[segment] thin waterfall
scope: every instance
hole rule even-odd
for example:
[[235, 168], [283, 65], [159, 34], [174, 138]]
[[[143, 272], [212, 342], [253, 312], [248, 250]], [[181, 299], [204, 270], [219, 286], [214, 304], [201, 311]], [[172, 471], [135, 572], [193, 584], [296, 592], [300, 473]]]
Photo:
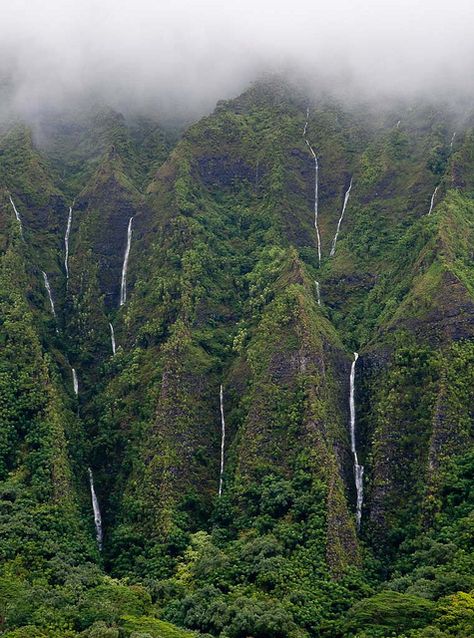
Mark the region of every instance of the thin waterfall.
[[318, 264], [321, 265], [321, 241], [318, 223], [318, 201], [319, 179], [319, 167], [318, 158], [306, 136], [309, 119], [309, 107], [306, 114], [306, 119], [303, 131], [303, 138], [313, 158], [315, 166], [315, 176], [314, 199], [314, 226], [316, 231], [318, 255]]
[[111, 343], [113, 355], [117, 354], [116, 353], [116, 344], [115, 340], [114, 329], [112, 323], [109, 322], [110, 331], [111, 337]]
[[77, 374], [75, 368], [71, 368], [72, 372], [73, 384], [74, 393], [77, 397], [79, 390], [78, 379]]
[[349, 399], [350, 413], [351, 450], [354, 458], [354, 470], [356, 493], [356, 516], [357, 528], [360, 528], [362, 512], [363, 498], [363, 483], [364, 467], [359, 465], [357, 452], [356, 439], [356, 427], [355, 404], [355, 385], [356, 363], [359, 355], [355, 351], [354, 355], [354, 359], [351, 366], [350, 379], [350, 395]]
[[94, 487], [93, 476], [91, 468], [88, 468], [90, 487], [91, 495], [96, 533], [96, 537], [98, 545], [99, 551], [103, 550], [102, 549], [103, 536], [102, 527], [102, 522], [100, 510], [98, 500], [95, 491]]
[[456, 132], [454, 132], [451, 139], [450, 144], [450, 152], [452, 152], [455, 139], [456, 135]]
[[42, 271], [44, 282], [45, 288], [47, 292], [50, 304], [51, 310], [53, 316], [56, 317], [56, 314], [53, 300], [52, 295], [51, 289], [48, 278], [46, 272]]
[[439, 188], [439, 184], [435, 189], [432, 195], [430, 203], [430, 207], [428, 213], [429, 216], [433, 210], [435, 198], [438, 190]]
[[303, 131], [303, 137], [306, 141], [306, 136], [309, 119], [309, 108], [307, 108], [306, 113], [306, 118]]
[[218, 496], [221, 497], [223, 485], [224, 464], [225, 446], [226, 427], [225, 422], [224, 409], [223, 390], [223, 386], [221, 383], [220, 388], [220, 405], [221, 427], [221, 441], [220, 464], [220, 470], [219, 485]]
[[23, 227], [21, 218], [19, 213], [17, 209], [11, 196], [9, 196], [9, 199], [14, 211], [16, 219], [19, 225], [20, 233], [21, 238], [24, 239], [23, 232]]
[[399, 129], [401, 122], [401, 120], [398, 120], [396, 126], [397, 129]]
[[321, 306], [320, 286], [320, 285], [319, 281], [315, 281], [316, 291], [317, 298], [317, 302], [318, 306]]
[[133, 216], [129, 220], [127, 231], [127, 241], [123, 264], [121, 281], [120, 300], [120, 307], [126, 302], [127, 290], [127, 279], [126, 281], [129, 256], [131, 244], [132, 230], [132, 226]]
[[352, 186], [352, 176], [350, 182], [348, 189], [345, 194], [344, 199], [342, 210], [337, 226], [336, 232], [333, 241], [330, 253], [330, 256], [334, 256], [336, 248], [337, 241], [340, 230], [341, 225], [343, 220], [346, 208], [348, 203], [351, 190]]
[[69, 256], [69, 240], [71, 228], [72, 220], [72, 207], [69, 207], [69, 211], [66, 230], [65, 235], [64, 244], [65, 242], [65, 260], [64, 262], [66, 275], [66, 279], [68, 282], [69, 276], [68, 260]]

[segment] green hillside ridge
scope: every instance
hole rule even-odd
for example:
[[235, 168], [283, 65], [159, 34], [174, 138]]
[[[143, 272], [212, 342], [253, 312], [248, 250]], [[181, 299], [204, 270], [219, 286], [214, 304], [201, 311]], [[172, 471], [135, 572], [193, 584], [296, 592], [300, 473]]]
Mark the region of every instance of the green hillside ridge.
[[[471, 172], [474, 137], [468, 123], [462, 128], [448, 108], [423, 104], [395, 105], [377, 111], [309, 95], [277, 78], [266, 78], [177, 135], [150, 118], [131, 118], [102, 106], [80, 113], [50, 114], [31, 132], [23, 123], [11, 126], [0, 138], [0, 328], [1, 440], [0, 489], [0, 633], [7, 637], [157, 638], [202, 635], [223, 638], [442, 638], [471, 636], [474, 631], [472, 564], [472, 501], [474, 271]], [[357, 452], [364, 469], [364, 500], [360, 530], [355, 523], [356, 494], [349, 417], [349, 376], [354, 350], [360, 354], [355, 370]], [[319, 223], [323, 259], [318, 263], [314, 214], [315, 164], [302, 135], [309, 107], [306, 134], [319, 159]], [[105, 531], [102, 552], [96, 545], [88, 473], [91, 467]], [[119, 305], [128, 224], [133, 216], [126, 303]], [[221, 457], [221, 385], [226, 431], [222, 496], [218, 495]], [[352, 186], [333, 257], [329, 255], [350, 181]], [[66, 281], [64, 239], [70, 205], [72, 218]], [[57, 316], [53, 318], [41, 271], [48, 273]], [[8, 197], [12, 196], [23, 219], [23, 240]], [[71, 366], [78, 372], [79, 395], [73, 393]], [[109, 322], [113, 326], [117, 350], [113, 356]], [[435, 187], [434, 211], [427, 215]]]

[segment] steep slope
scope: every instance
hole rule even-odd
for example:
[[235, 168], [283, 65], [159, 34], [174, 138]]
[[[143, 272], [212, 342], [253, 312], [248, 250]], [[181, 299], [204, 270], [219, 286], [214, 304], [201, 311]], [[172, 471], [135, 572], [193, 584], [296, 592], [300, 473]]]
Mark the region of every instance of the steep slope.
[[[30, 281], [25, 270], [23, 259], [23, 244], [19, 236], [1, 257], [0, 272], [0, 316], [2, 341], [1, 382], [1, 430], [2, 434], [0, 479], [1, 485], [2, 577], [25, 590], [41, 577], [45, 583], [63, 582], [73, 565], [93, 563], [97, 557], [89, 527], [91, 520], [83, 517], [84, 504], [82, 491], [86, 478], [83, 462], [83, 439], [74, 410], [74, 402], [62, 388], [61, 372], [43, 348], [37, 330], [37, 324], [26, 300], [30, 287]], [[3, 629], [7, 620], [4, 615], [1, 620]]]
[[[131, 588], [103, 575], [96, 540], [89, 482], [90, 446], [87, 441], [87, 412], [79, 408], [74, 392], [72, 362], [80, 358], [72, 345], [74, 305], [66, 276], [64, 242], [68, 217], [67, 200], [55, 184], [56, 176], [25, 126], [8, 127], [3, 137], [0, 167], [2, 190], [0, 210], [2, 254], [0, 268], [1, 400], [2, 404], [1, 487], [2, 568], [0, 574], [0, 629], [5, 636], [77, 636], [83, 630], [91, 631], [91, 636], [117, 635], [119, 624], [126, 633], [148, 629], [179, 637], [190, 635], [143, 614], [152, 612], [150, 596], [142, 587]], [[126, 193], [118, 196], [126, 199], [129, 189], [136, 200], [141, 198], [126, 178]], [[79, 376], [79, 395], [87, 386]], [[108, 181], [113, 182], [114, 174], [123, 179], [118, 168]], [[93, 200], [93, 188], [84, 193]], [[76, 228], [71, 228], [71, 249]], [[115, 267], [120, 278], [120, 267], [116, 260]], [[100, 295], [101, 289], [97, 284], [95, 294]], [[104, 158], [105, 166], [110, 165], [110, 159]]]
[[[54, 449], [54, 479], [84, 533], [84, 549], [66, 578], [78, 578], [68, 602], [47, 603], [54, 611], [54, 631], [67, 622], [72, 635], [113, 636], [142, 631], [154, 637], [177, 631], [163, 621], [224, 638], [374, 635], [442, 626], [436, 600], [471, 588], [468, 565], [453, 565], [453, 579], [430, 589], [419, 583], [424, 544], [443, 543], [451, 495], [470, 483], [464, 453], [472, 447], [473, 210], [470, 176], [472, 133], [467, 127], [452, 136], [456, 121], [449, 110], [423, 105], [374, 112], [363, 105], [347, 106], [321, 95], [311, 99], [300, 90], [272, 77], [257, 83], [237, 99], [219, 103], [214, 113], [190, 127], [172, 149], [167, 135], [153, 121], [129, 121], [109, 109], [78, 117], [42, 126], [49, 142], [19, 127], [1, 138], [6, 159], [0, 168], [4, 188], [0, 211], [1, 246], [10, 261], [23, 253], [28, 271], [16, 289], [24, 301], [11, 323], [32, 335], [34, 364], [18, 356], [18, 370], [42, 369], [45, 386], [53, 386], [45, 407], [35, 398], [42, 424], [40, 445]], [[96, 553], [87, 468], [91, 466], [104, 530], [102, 555]], [[6, 438], [6, 463], [12, 463], [12, 450], [21, 450], [25, 465], [36, 462], [36, 450]], [[45, 634], [47, 623], [36, 610], [6, 626], [38, 625]], [[24, 242], [8, 195], [13, 192], [24, 212]], [[462, 502], [448, 536], [470, 525]], [[360, 464], [358, 492], [363, 504], [360, 530], [356, 518], [355, 462]], [[41, 271], [49, 273], [56, 313], [54, 318]], [[70, 459], [64, 450], [64, 422], [72, 427]], [[464, 561], [467, 541], [460, 539], [453, 554]], [[71, 365], [80, 379], [78, 397], [74, 398]], [[72, 197], [67, 263], [64, 243]], [[407, 625], [389, 624], [402, 613], [408, 617]], [[102, 577], [101, 569], [134, 585]], [[388, 591], [372, 594], [389, 577]], [[350, 372], [355, 411], [350, 411]], [[420, 551], [412, 561], [407, 557], [411, 547]], [[50, 369], [40, 362], [48, 352]]]
[[[97, 459], [107, 459], [100, 479], [106, 483], [106, 526], [111, 530], [107, 550], [113, 571], [157, 578], [173, 572], [191, 534], [215, 524], [217, 539], [234, 519], [231, 538], [216, 545], [222, 553], [244, 551], [238, 539], [261, 527], [266, 506], [258, 505], [261, 481], [289, 490], [302, 464], [317, 483], [325, 519], [305, 539], [319, 538], [325, 550], [318, 557], [329, 574], [343, 579], [349, 565], [357, 565], [359, 553], [349, 512], [356, 505], [348, 427], [348, 387], [350, 360], [327, 317], [340, 326], [346, 344], [371, 340], [358, 365], [357, 415], [361, 458], [366, 467], [367, 497], [364, 510], [364, 533], [385, 553], [407, 534], [407, 520], [425, 520], [421, 467], [438, 467], [438, 457], [427, 460], [428, 449], [437, 447], [442, 427], [432, 428], [431, 406], [436, 392], [439, 363], [421, 347], [396, 352], [393, 345], [407, 331], [429, 333], [426, 322], [434, 321], [432, 334], [446, 332], [420, 303], [418, 288], [424, 291], [443, 256], [442, 243], [430, 246], [429, 234], [420, 234], [435, 186], [442, 181], [449, 159], [449, 119], [435, 112], [428, 127], [419, 127], [428, 112], [416, 111], [402, 129], [384, 130], [385, 122], [370, 125], [360, 116], [341, 113], [335, 105], [319, 102], [306, 121], [306, 102], [277, 83], [259, 85], [235, 101], [219, 105], [215, 113], [189, 130], [148, 188], [150, 211], [142, 217], [148, 232], [137, 234], [130, 263], [132, 290], [125, 309], [124, 351], [112, 364], [113, 378], [99, 401], [103, 406], [97, 441]], [[350, 180], [354, 181], [334, 258], [325, 257], [318, 269], [314, 220], [314, 164], [302, 134], [307, 121], [306, 134], [319, 159], [319, 212], [322, 252], [328, 254]], [[224, 496], [212, 517], [219, 480], [219, 385], [224, 386], [227, 428]], [[173, 620], [204, 631], [218, 632], [216, 625], [196, 624], [185, 614], [171, 611], [166, 603], [165, 613]], [[283, 509], [271, 505], [269, 519], [294, 519], [292, 496], [285, 495]], [[235, 596], [226, 597], [237, 581], [226, 581], [225, 586], [207, 594], [211, 600], [231, 606]], [[403, 361], [408, 361], [408, 369], [390, 403], [384, 396]], [[362, 249], [359, 236], [366, 236], [374, 216], [384, 233], [369, 240], [370, 250]], [[410, 237], [415, 237], [422, 256], [400, 262], [400, 254], [406, 255]], [[415, 413], [416, 393], [408, 394], [420, 379], [429, 384]], [[399, 414], [393, 446], [388, 416], [396, 404]], [[443, 323], [459, 298], [451, 297], [440, 312]], [[447, 343], [462, 329], [462, 316], [457, 313]], [[392, 313], [394, 290], [403, 296], [396, 313]], [[403, 478], [396, 470], [402, 459], [410, 462]], [[270, 605], [274, 591], [256, 586]], [[316, 276], [322, 292], [322, 307], [317, 305]], [[428, 254], [426, 281], [418, 274]], [[314, 564], [307, 574], [317, 592]], [[355, 259], [347, 260], [347, 245], [354, 248]], [[232, 513], [220, 521], [223, 503]], [[415, 306], [421, 320], [415, 320], [411, 306]]]
[[[96, 473], [105, 517], [105, 554], [114, 573], [159, 579], [172, 574], [191, 534], [203, 529], [210, 531], [219, 482], [220, 444], [219, 385], [224, 385], [229, 429], [225, 454], [229, 456], [224, 485], [227, 502], [241, 522], [232, 533], [236, 540], [259, 528], [261, 516], [251, 502], [261, 480], [291, 483], [303, 471], [305, 490], [314, 491], [316, 511], [275, 510], [269, 517], [310, 518], [307, 542], [320, 544], [306, 578], [310, 579], [344, 578], [351, 565], [361, 565], [352, 509], [354, 497], [349, 439], [347, 431], [350, 357], [344, 352], [340, 341], [317, 305], [313, 281], [291, 243], [301, 221], [308, 228], [305, 241], [315, 245], [310, 202], [305, 198], [305, 178], [313, 179], [305, 154], [292, 160], [291, 146], [305, 148], [301, 133], [305, 111], [284, 92], [263, 86], [246, 106], [239, 102], [219, 106], [215, 114], [189, 130], [148, 189], [150, 213], [137, 214], [130, 259], [130, 297], [122, 309], [124, 325], [118, 327], [122, 348], [105, 369], [113, 376], [93, 405], [99, 426], [92, 431]], [[291, 202], [294, 169], [283, 170], [288, 143], [288, 157], [301, 169], [302, 196]], [[257, 185], [254, 152], [261, 154]], [[295, 210], [294, 222], [286, 215], [290, 201]], [[254, 137], [255, 127], [262, 127], [259, 141]], [[323, 616], [331, 617], [329, 600]], [[270, 604], [272, 596], [260, 591]]]
[[165, 132], [156, 120], [150, 118], [140, 117], [126, 118], [120, 113], [103, 105], [83, 103], [67, 111], [42, 112], [35, 124], [34, 133], [35, 142], [47, 159], [55, 181], [71, 202], [85, 186], [99, 166], [103, 157], [113, 147], [122, 157], [127, 166], [127, 172], [129, 177], [139, 189], [149, 180], [152, 174], [166, 158], [174, 142], [176, 134]]
[[[474, 210], [470, 199], [451, 190], [431, 218], [422, 220], [410, 230], [402, 245], [400, 264], [395, 271], [388, 274], [378, 287], [382, 289], [390, 287], [390, 295], [380, 316], [377, 335], [364, 354], [366, 374], [363, 403], [361, 411], [373, 471], [368, 506], [373, 532], [378, 536], [378, 547], [386, 553], [388, 544], [382, 540], [389, 532], [389, 547], [393, 546], [434, 514], [437, 490], [443, 483], [443, 467], [472, 444], [470, 375], [471, 347], [474, 326], [473, 283], [470, 248], [473, 230], [472, 217]], [[374, 301], [384, 296], [376, 287], [373, 292]], [[467, 365], [466, 375], [460, 372]]]
[[450, 463], [443, 475], [444, 486], [437, 501], [437, 512], [432, 525], [402, 545], [394, 576], [385, 586], [385, 590], [356, 604], [351, 610], [344, 628], [344, 633], [357, 636], [408, 635], [418, 638], [433, 635], [443, 638], [454, 636], [462, 637], [471, 635], [473, 627], [472, 605], [473, 599], [472, 556], [472, 451], [459, 456]]
[[[24, 125], [18, 124], [6, 132], [0, 139], [1, 160], [0, 165], [0, 198], [2, 214], [10, 225], [12, 221], [20, 227], [23, 238], [30, 251], [37, 269], [38, 278], [43, 279], [42, 270], [47, 276], [51, 287], [53, 300], [60, 306], [62, 299], [62, 290], [64, 283], [62, 269], [62, 239], [67, 222], [67, 209], [65, 199], [54, 183], [46, 162], [35, 147], [31, 133]], [[46, 294], [44, 303], [45, 309], [50, 305]]]

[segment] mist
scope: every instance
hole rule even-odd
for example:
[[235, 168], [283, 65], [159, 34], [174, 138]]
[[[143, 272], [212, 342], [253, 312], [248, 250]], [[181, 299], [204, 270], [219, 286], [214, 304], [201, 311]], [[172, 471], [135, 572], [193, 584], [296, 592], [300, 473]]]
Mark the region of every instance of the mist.
[[450, 95], [464, 99], [474, 95], [474, 3], [470, 0], [453, 0], [449, 3], [439, 0], [290, 0], [246, 0], [194, 2], [178, 0], [3, 0], [0, 28], [0, 95], [22, 116], [32, 115], [46, 109], [67, 107], [92, 96], [116, 106], [141, 112], [146, 110], [180, 113], [186, 116], [208, 112], [217, 100], [234, 96], [263, 72], [276, 72], [296, 76], [314, 84], [314, 91], [323, 81], [330, 89], [377, 98], [388, 96], [403, 98], [421, 94], [434, 98]]

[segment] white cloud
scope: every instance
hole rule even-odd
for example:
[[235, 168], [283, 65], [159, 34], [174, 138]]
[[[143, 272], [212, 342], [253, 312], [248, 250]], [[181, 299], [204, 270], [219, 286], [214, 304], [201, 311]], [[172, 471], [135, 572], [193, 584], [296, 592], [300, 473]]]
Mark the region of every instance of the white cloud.
[[419, 89], [429, 92], [471, 91], [474, 59], [474, 3], [470, 0], [393, 0], [232, 0], [209, 1], [161, 0], [1, 0], [0, 45], [0, 70], [9, 73], [15, 87], [16, 104], [19, 109], [32, 110], [67, 100], [90, 91], [99, 91], [107, 99], [147, 105], [157, 102], [206, 109], [218, 99], [236, 93], [259, 72], [291, 66], [312, 75], [351, 77], [356, 86], [373, 93], [392, 91], [404, 93]]

